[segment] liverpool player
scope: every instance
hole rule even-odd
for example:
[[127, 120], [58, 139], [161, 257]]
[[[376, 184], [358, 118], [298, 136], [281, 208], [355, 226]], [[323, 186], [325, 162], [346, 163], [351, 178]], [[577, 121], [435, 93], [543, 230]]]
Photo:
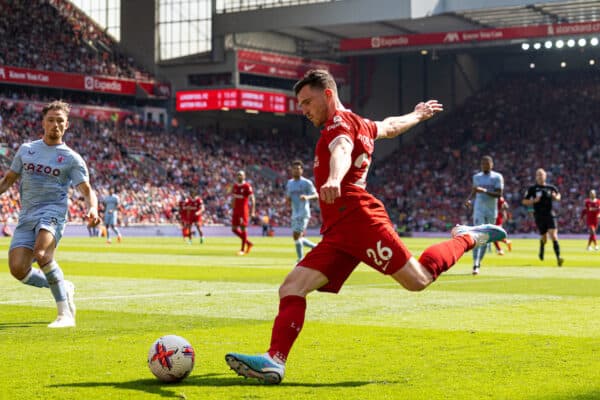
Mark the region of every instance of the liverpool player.
[[196, 219], [197, 205], [196, 205], [192, 196], [183, 196], [179, 202], [179, 215], [181, 226], [183, 239], [187, 241], [188, 244], [192, 244], [192, 224], [194, 224]]
[[582, 223], [585, 217], [585, 222], [588, 229], [589, 235], [587, 247], [588, 252], [592, 250], [592, 244], [594, 250], [598, 250], [596, 235], [596, 231], [598, 226], [598, 220], [600, 212], [600, 200], [596, 198], [596, 194], [595, 190], [590, 190], [589, 194], [589, 198], [585, 200], [584, 208], [581, 214]]
[[237, 172], [236, 178], [237, 182], [232, 186], [232, 204], [231, 206], [233, 211], [232, 216], [232, 232], [241, 239], [241, 249], [237, 255], [243, 255], [249, 253], [253, 245], [248, 239], [247, 234], [247, 229], [249, 217], [255, 217], [255, 198], [252, 186], [246, 179], [245, 172], [241, 170]]
[[203, 221], [203, 214], [205, 210], [204, 203], [201, 197], [193, 193], [192, 194], [192, 199], [195, 210], [194, 214], [193, 223], [196, 228], [198, 232], [200, 244], [204, 244], [204, 237], [202, 229]]
[[383, 274], [389, 275], [401, 285], [411, 291], [422, 291], [442, 273], [450, 268], [466, 251], [504, 238], [506, 234], [502, 228], [494, 225], [483, 225], [475, 227], [458, 226], [453, 230], [451, 239], [432, 246], [425, 250], [418, 260], [414, 258], [396, 233], [382, 203], [366, 191], [366, 178], [375, 140], [396, 137], [419, 123], [442, 111], [442, 105], [435, 100], [419, 103], [411, 113], [374, 122], [363, 118], [344, 108], [339, 100], [336, 84], [329, 72], [324, 70], [310, 70], [294, 87], [299, 105], [304, 115], [317, 127], [321, 127], [321, 135], [315, 149], [314, 174], [322, 215], [322, 240], [290, 272], [279, 289], [279, 312], [274, 322], [269, 351], [262, 355], [227, 354], [225, 358], [229, 366], [241, 376], [256, 378], [267, 384], [277, 384], [283, 379], [287, 357], [304, 324], [307, 294], [315, 290], [337, 293], [359, 263], [363, 262]]
[[[503, 196], [500, 196], [497, 201], [497, 215], [496, 219], [495, 224], [499, 226], [502, 226], [504, 220], [508, 218], [508, 213], [509, 207]], [[494, 244], [498, 255], [504, 255], [504, 253], [500, 246], [497, 240]], [[512, 251], [512, 245], [511, 241], [506, 238], [502, 240], [506, 245], [509, 252]]]

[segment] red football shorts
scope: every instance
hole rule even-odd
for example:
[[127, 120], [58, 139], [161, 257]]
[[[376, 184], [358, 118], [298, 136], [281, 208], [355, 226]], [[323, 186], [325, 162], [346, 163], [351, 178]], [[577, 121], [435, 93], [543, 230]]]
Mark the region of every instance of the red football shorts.
[[243, 213], [245, 212], [240, 213], [234, 212], [232, 216], [232, 226], [242, 226], [246, 227], [248, 224], [249, 217], [249, 213]]
[[387, 222], [374, 220], [360, 211], [354, 211], [352, 215], [345, 218], [334, 225], [324, 234], [322, 239], [297, 265], [320, 271], [327, 277], [329, 282], [318, 290], [325, 292], [338, 293], [347, 279], [361, 261], [385, 275], [393, 274], [402, 268], [412, 256], [393, 228], [388, 218]]

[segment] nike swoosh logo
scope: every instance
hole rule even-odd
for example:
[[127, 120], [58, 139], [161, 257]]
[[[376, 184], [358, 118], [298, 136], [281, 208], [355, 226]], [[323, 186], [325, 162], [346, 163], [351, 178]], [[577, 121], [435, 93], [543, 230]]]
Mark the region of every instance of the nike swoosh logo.
[[35, 151], [28, 150], [28, 154], [32, 155], [35, 154]]

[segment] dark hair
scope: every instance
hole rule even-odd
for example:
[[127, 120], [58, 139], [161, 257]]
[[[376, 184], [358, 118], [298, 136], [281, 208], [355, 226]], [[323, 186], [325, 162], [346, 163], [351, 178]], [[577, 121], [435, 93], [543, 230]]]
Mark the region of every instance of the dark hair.
[[298, 159], [297, 159], [293, 161], [291, 165], [294, 167], [296, 166], [300, 166], [302, 169], [304, 166], [304, 165], [302, 161]]
[[481, 161], [485, 160], [490, 162], [493, 163], [493, 161], [492, 157], [488, 155], [484, 155], [481, 159]]
[[296, 83], [293, 88], [296, 96], [304, 86], [308, 85], [311, 87], [316, 87], [322, 89], [333, 89], [337, 94], [337, 86], [333, 77], [327, 70], [319, 69], [313, 69], [315, 70], [310, 70], [305, 73], [302, 79], [297, 82]]
[[70, 111], [70, 106], [68, 103], [64, 102], [61, 100], [56, 100], [47, 104], [43, 107], [42, 112], [43, 116], [46, 116], [47, 112], [51, 110], [55, 110], [64, 111], [67, 117]]

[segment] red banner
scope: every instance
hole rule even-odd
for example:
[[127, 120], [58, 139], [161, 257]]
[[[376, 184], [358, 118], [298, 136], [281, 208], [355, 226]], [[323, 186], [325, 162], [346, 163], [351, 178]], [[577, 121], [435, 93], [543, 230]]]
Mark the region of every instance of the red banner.
[[293, 107], [295, 99], [280, 93], [262, 91], [238, 89], [216, 89], [212, 90], [204, 90], [184, 91], [176, 93], [176, 111], [199, 111], [229, 109], [245, 109], [265, 112], [282, 113], [294, 113], [298, 111]]
[[552, 24], [532, 26], [512, 27], [503, 28], [420, 34], [369, 37], [365, 38], [345, 39], [340, 41], [340, 51], [350, 51], [393, 48], [399, 48], [429, 45], [462, 44], [468, 44], [480, 42], [561, 36], [590, 34], [600, 32], [600, 21], [563, 24]]
[[[115, 94], [132, 96], [136, 94], [136, 83], [139, 83], [146, 90], [150, 90], [149, 94], [155, 95], [156, 82], [138, 81], [128, 79], [96, 76], [68, 73], [48, 71], [34, 70], [0, 65], [0, 83], [8, 83], [32, 86], [38, 86], [96, 92]], [[157, 93], [158, 96], [164, 96], [164, 93]]]
[[292, 56], [260, 51], [246, 50], [237, 50], [238, 70], [241, 73], [264, 75], [296, 80], [301, 78], [305, 72], [311, 69], [325, 69], [331, 72], [331, 73], [339, 83], [344, 83], [348, 81], [349, 70], [348, 66], [344, 64], [321, 60], [315, 60]]

